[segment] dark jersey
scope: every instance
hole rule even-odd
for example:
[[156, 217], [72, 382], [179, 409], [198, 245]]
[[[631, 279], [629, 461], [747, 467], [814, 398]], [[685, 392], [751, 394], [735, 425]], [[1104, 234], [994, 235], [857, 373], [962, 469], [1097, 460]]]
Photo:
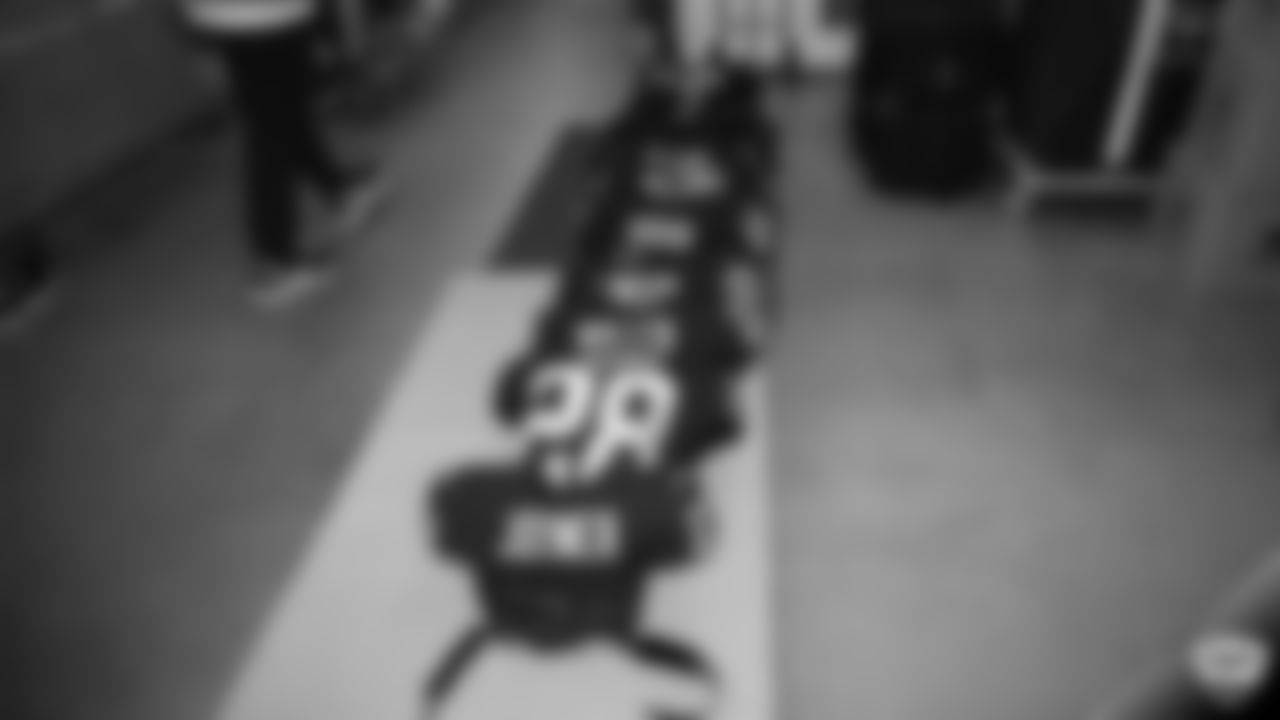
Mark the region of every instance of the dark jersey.
[[673, 318], [681, 324], [681, 336], [699, 339], [691, 348], [729, 373], [735, 373], [751, 364], [763, 341], [751, 319], [753, 310], [768, 289], [772, 274], [760, 265], [742, 260], [722, 260], [719, 253], [691, 251], [686, 255], [664, 250], [622, 251], [610, 254], [608, 247], [585, 251], [570, 264], [547, 311], [544, 327], [554, 331], [556, 326], [572, 325], [584, 317], [603, 315], [626, 317], [649, 314]]
[[642, 299], [619, 300], [629, 294], [616, 286], [642, 284], [650, 277], [655, 286], [669, 285], [669, 292], [655, 292], [650, 299], [654, 306], [700, 326], [702, 332], [717, 323], [733, 327], [731, 283], [736, 276], [752, 277], [763, 283], [769, 272], [765, 249], [752, 246], [745, 215], [728, 206], [685, 206], [678, 202], [637, 202], [612, 214], [581, 237], [576, 253], [567, 268], [558, 302], [576, 308], [616, 310], [643, 305]]
[[489, 625], [537, 642], [557, 643], [595, 635], [630, 634], [635, 626], [647, 581], [653, 573], [688, 562], [698, 548], [700, 506], [695, 483], [665, 475], [616, 474], [595, 483], [555, 488], [531, 462], [505, 466], [481, 466], [460, 469], [443, 478], [430, 495], [430, 510], [437, 549], [450, 559], [469, 565], [475, 574]]
[[733, 324], [728, 311], [711, 305], [679, 307], [664, 303], [631, 306], [608, 299], [606, 290], [600, 289], [596, 295], [589, 287], [576, 292], [571, 288], [544, 312], [533, 328], [534, 334], [530, 346], [531, 354], [553, 354], [563, 352], [582, 352], [592, 337], [605, 335], [610, 344], [631, 355], [650, 358], [676, 375], [706, 378], [735, 378], [750, 367], [754, 354], [747, 336]]
[[767, 210], [726, 197], [694, 198], [651, 195], [642, 187], [644, 180], [636, 180], [630, 185], [619, 185], [607, 194], [582, 226], [575, 247], [578, 264], [599, 265], [607, 261], [631, 260], [687, 264], [691, 268], [736, 262], [757, 263], [772, 252], [772, 236], [760, 234], [757, 221], [771, 218]]
[[673, 198], [708, 200], [729, 200], [741, 204], [749, 203], [771, 208], [775, 192], [771, 175], [755, 169], [746, 159], [739, 159], [731, 149], [726, 149], [719, 138], [710, 139], [680, 134], [655, 135], [635, 145], [623, 154], [607, 176], [615, 184], [631, 184], [647, 195], [656, 199]]
[[721, 375], [735, 376], [746, 370], [755, 362], [763, 340], [742, 309], [759, 284], [754, 274], [727, 272], [703, 283], [716, 286], [713, 291], [705, 286], [686, 287], [681, 284], [697, 282], [685, 280], [681, 273], [620, 268], [569, 275], [537, 325], [538, 342], [545, 345], [561, 344], [584, 322], [606, 317], [623, 326], [642, 324], [648, 319], [675, 323], [680, 344], [676, 360], [679, 368], [695, 365], [708, 368]]
[[[775, 250], [770, 218], [767, 212], [727, 200], [647, 199], [637, 188], [622, 188], [605, 197], [578, 232], [568, 272], [569, 279], [597, 278], [611, 268], [661, 271], [678, 274], [685, 290], [719, 292], [726, 273], [742, 268], [761, 275], [769, 272]], [[715, 298], [705, 296], [690, 300], [702, 304]]]
[[764, 110], [761, 86], [750, 75], [739, 73], [725, 74], [697, 99], [682, 97], [672, 81], [659, 79], [643, 81], [620, 115], [608, 127], [602, 147], [604, 159], [610, 164], [654, 146], [707, 149], [729, 170], [735, 180], [747, 183], [741, 189], [763, 189], [757, 183], [766, 180], [776, 166], [776, 142]]
[[714, 123], [739, 142], [753, 149], [755, 153], [755, 161], [767, 175], [776, 171], [778, 151], [776, 130], [766, 108], [764, 86], [758, 75], [747, 69], [727, 69], [718, 84], [710, 102]]

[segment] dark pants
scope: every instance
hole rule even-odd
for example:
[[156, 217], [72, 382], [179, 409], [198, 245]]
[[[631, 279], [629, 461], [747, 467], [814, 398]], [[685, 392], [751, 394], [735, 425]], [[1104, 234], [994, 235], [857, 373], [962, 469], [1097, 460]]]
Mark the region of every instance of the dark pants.
[[290, 264], [303, 258], [303, 248], [299, 241], [296, 182], [307, 181], [329, 201], [337, 200], [345, 185], [343, 174], [321, 136], [313, 106], [314, 76], [311, 53], [312, 27], [217, 40], [226, 59], [232, 96], [243, 126], [246, 154], [247, 206], [253, 250], [258, 257], [268, 262]]

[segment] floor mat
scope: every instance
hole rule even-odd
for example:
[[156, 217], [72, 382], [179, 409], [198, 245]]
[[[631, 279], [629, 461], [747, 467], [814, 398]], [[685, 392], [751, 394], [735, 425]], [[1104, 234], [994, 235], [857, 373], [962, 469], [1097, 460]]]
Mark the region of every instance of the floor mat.
[[517, 270], [550, 269], [562, 266], [571, 248], [572, 225], [575, 210], [581, 207], [580, 199], [590, 179], [589, 156], [597, 138], [595, 127], [578, 125], [567, 128], [553, 143], [519, 210], [489, 264], [494, 270]]

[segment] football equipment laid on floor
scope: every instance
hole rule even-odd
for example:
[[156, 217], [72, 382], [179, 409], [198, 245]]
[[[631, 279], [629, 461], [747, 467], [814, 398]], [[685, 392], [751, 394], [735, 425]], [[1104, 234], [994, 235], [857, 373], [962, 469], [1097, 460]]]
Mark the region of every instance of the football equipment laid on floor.
[[755, 361], [758, 350], [735, 314], [728, 274], [717, 274], [714, 286], [707, 287], [678, 273], [647, 269], [612, 268], [598, 274], [585, 270], [570, 277], [546, 311], [535, 342], [557, 343], [559, 338], [583, 321], [592, 318], [609, 318], [621, 323], [629, 324], [655, 318], [676, 324], [679, 337], [689, 339], [679, 349], [698, 354], [705, 364], [724, 376], [737, 376]]
[[777, 142], [771, 121], [764, 108], [763, 93], [755, 79], [744, 73], [717, 73], [711, 70], [711, 76], [683, 79], [660, 76], [642, 84], [620, 115], [609, 124], [601, 145], [600, 160], [607, 168], [620, 169], [636, 163], [637, 159], [656, 149], [668, 152], [697, 151], [708, 153], [725, 169], [737, 190], [765, 195], [777, 163]]
[[[669, 366], [673, 372], [723, 378], [727, 381], [735, 378], [751, 366], [755, 350], [724, 310], [711, 305], [682, 307], [669, 304], [630, 306], [623, 303], [606, 288], [598, 298], [570, 290], [564, 299], [550, 306], [535, 326], [528, 346], [531, 355], [583, 351], [598, 343], [591, 338], [599, 337], [632, 356]], [[622, 275], [601, 280], [623, 294], [634, 293], [629, 300], [664, 290], [649, 285], [662, 278], [633, 277]], [[641, 283], [629, 288], [623, 281]]]
[[597, 211], [577, 240], [576, 254], [568, 269], [561, 298], [568, 301], [596, 302], [606, 278], [616, 274], [665, 273], [682, 307], [693, 306], [703, 308], [710, 302], [727, 312], [737, 298], [725, 288], [730, 277], [743, 273], [755, 279], [761, 306], [771, 290], [776, 244], [773, 225], [766, 214], [725, 201], [653, 201], [622, 197]]
[[[590, 641], [548, 651], [495, 632], [468, 631], [439, 662], [429, 681], [426, 696], [426, 717], [432, 720], [528, 720], [532, 718], [554, 718], [561, 720], [660, 720], [675, 718], [697, 720], [713, 718], [719, 702], [719, 687], [697, 650], [663, 638], [640, 637], [619, 641]], [[536, 688], [537, 692], [520, 692], [525, 688]]]
[[[428, 510], [434, 550], [471, 573], [482, 610], [482, 621], [440, 660], [427, 689], [428, 715], [443, 720], [524, 720], [535, 717], [647, 720], [699, 720], [712, 710], [716, 674], [696, 648], [650, 634], [642, 625], [647, 587], [657, 574], [692, 564], [710, 542], [712, 527], [700, 472], [709, 460], [743, 436], [738, 385], [763, 351], [777, 249], [774, 177], [776, 142], [756, 78], [721, 70], [664, 72], [660, 67], [639, 88], [619, 118], [607, 129], [581, 216], [575, 219], [569, 257], [522, 350], [499, 372], [491, 397], [495, 417], [517, 440], [519, 459], [458, 467], [433, 484]], [[535, 705], [516, 686], [538, 687]]]
[[685, 253], [708, 253], [722, 261], [742, 258], [765, 257], [772, 253], [777, 240], [770, 232], [775, 215], [767, 204], [734, 197], [726, 193], [704, 195], [683, 193], [681, 188], [664, 185], [665, 181], [641, 178], [632, 186], [620, 186], [585, 224], [581, 236], [584, 252], [599, 252], [600, 247], [660, 245], [657, 249]]
[[690, 562], [703, 540], [696, 483], [672, 473], [621, 472], [590, 478], [558, 474], [554, 468], [544, 468], [543, 457], [530, 457], [520, 463], [462, 468], [445, 477], [430, 495], [431, 525], [436, 528], [435, 547], [447, 557], [468, 566], [475, 575], [488, 626], [539, 645], [554, 646], [598, 636], [634, 636], [647, 580], [656, 572]]

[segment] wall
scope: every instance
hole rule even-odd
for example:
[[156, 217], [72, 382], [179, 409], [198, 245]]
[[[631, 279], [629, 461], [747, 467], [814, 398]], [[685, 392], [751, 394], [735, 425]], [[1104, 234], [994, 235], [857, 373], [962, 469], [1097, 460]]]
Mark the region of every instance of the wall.
[[157, 0], [5, 0], [0, 5], [0, 234], [27, 217], [50, 210], [58, 201], [121, 162], [209, 103], [213, 95], [197, 78], [191, 52], [172, 31]]

